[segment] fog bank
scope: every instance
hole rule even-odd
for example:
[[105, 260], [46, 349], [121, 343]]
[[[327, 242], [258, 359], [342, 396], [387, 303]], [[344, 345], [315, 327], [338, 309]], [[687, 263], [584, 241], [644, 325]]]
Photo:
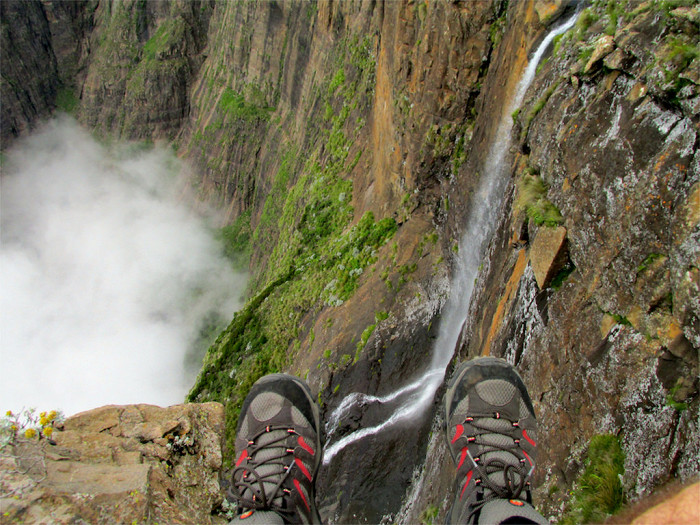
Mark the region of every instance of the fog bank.
[[0, 200], [0, 410], [36, 407], [42, 410], [60, 409], [69, 414], [106, 404], [147, 403], [166, 405], [181, 403], [197, 372], [185, 369], [185, 361], [207, 319], [230, 320], [245, 286], [245, 277], [233, 272], [203, 220], [178, 201], [176, 188], [181, 166], [170, 150], [101, 145], [70, 119], [55, 120], [7, 153], [3, 162]]

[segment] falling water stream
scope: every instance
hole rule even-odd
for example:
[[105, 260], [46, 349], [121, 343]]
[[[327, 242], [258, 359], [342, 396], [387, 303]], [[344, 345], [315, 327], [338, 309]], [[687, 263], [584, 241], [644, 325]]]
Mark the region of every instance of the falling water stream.
[[[332, 413], [326, 426], [327, 434], [327, 447], [324, 453], [324, 464], [329, 463], [337, 453], [349, 445], [368, 436], [376, 434], [394, 424], [420, 416], [431, 404], [437, 390], [443, 381], [446, 369], [454, 353], [460, 332], [466, 318], [475, 282], [484, 253], [495, 228], [508, 178], [505, 174], [506, 159], [511, 140], [512, 114], [522, 103], [526, 92], [534, 78], [539, 61], [555, 37], [569, 30], [575, 24], [577, 12], [566, 21], [549, 32], [531, 58], [512, 99], [504, 110], [493, 142], [487, 157], [477, 192], [472, 200], [464, 234], [459, 245], [459, 256], [449, 299], [443, 310], [443, 318], [429, 368], [421, 377], [407, 385], [383, 397], [379, 397], [358, 393], [349, 394]], [[360, 429], [328, 445], [338, 424], [352, 407], [359, 405], [388, 403], [402, 397], [406, 398], [382, 424]]]

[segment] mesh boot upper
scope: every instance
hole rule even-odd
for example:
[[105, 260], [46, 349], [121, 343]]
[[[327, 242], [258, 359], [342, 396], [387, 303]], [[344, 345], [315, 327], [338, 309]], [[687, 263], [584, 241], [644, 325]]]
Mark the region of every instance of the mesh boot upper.
[[465, 364], [458, 368], [446, 394], [446, 435], [450, 452], [457, 466], [455, 485], [455, 501], [449, 518], [450, 522], [476, 523], [482, 510], [491, 500], [513, 500], [514, 511], [525, 505], [531, 510], [530, 479], [534, 470], [536, 458], [536, 424], [531, 402], [524, 384], [512, 367], [503, 361], [493, 358], [483, 358]]
[[255, 385], [244, 403], [236, 439], [236, 464], [233, 475], [232, 495], [241, 509], [272, 510], [289, 523], [317, 523], [319, 519], [314, 500], [313, 482], [321, 460], [322, 450], [318, 428], [319, 422], [318, 409], [313, 402], [308, 388], [297, 379], [290, 376], [275, 375]]

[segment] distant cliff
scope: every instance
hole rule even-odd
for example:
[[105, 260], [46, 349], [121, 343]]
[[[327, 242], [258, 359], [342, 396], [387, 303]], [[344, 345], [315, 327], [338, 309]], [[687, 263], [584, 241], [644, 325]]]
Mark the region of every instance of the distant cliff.
[[[225, 459], [230, 460], [237, 410], [250, 385], [263, 373], [284, 370], [308, 378], [327, 418], [348, 393], [388, 394], [426, 371], [461, 252], [470, 246], [463, 238], [498, 123], [533, 51], [552, 27], [578, 7], [563, 0], [456, 2], [390, 1], [256, 2], [94, 0], [82, 2], [2, 2], [2, 137], [4, 146], [58, 108], [71, 112], [85, 125], [106, 136], [144, 140], [168, 140], [195, 169], [191, 184], [197, 199], [220, 208], [226, 218], [220, 233], [230, 251], [246, 261], [252, 276], [248, 302], [210, 348], [188, 400], [223, 402], [226, 407]], [[488, 354], [505, 357], [517, 366], [530, 388], [541, 425], [538, 503], [549, 516], [580, 516], [587, 451], [600, 435], [613, 435], [624, 458], [622, 494], [631, 501], [676, 478], [688, 479], [700, 473], [698, 355], [700, 344], [700, 211], [698, 7], [691, 1], [617, 1], [582, 4], [575, 27], [554, 41], [520, 107], [514, 113], [502, 207], [496, 202], [496, 232], [481, 266], [454, 358]], [[446, 466], [439, 421], [429, 414], [406, 426], [395, 426], [345, 450], [322, 471], [321, 513], [332, 522], [443, 519], [452, 470]], [[370, 404], [355, 407], [334, 431], [333, 439], [378, 423], [387, 413]]]

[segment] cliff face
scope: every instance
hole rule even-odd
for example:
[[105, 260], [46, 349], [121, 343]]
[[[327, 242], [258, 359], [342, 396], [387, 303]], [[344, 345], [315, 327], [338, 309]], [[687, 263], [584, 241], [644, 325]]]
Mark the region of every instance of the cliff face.
[[[305, 376], [318, 395], [326, 418], [354, 391], [381, 398], [426, 372], [453, 277], [459, 270], [460, 251], [473, 249], [462, 236], [471, 211], [479, 205], [478, 189], [499, 122], [533, 51], [556, 22], [574, 11], [566, 2], [492, 2], [142, 2], [26, 3], [26, 10], [3, 8], [3, 89], [3, 133], [17, 134], [56, 107], [56, 93], [73, 94], [78, 120], [102, 133], [127, 138], [168, 139], [196, 169], [192, 184], [199, 198], [224, 210], [228, 247], [250, 256], [251, 298], [210, 349], [189, 400], [223, 402], [226, 406], [226, 457], [230, 457], [238, 409], [250, 385], [264, 373], [282, 370]], [[483, 261], [455, 355], [461, 359], [483, 354], [503, 356], [518, 367], [530, 388], [541, 423], [538, 502], [549, 516], [576, 506], [567, 495], [581, 474], [591, 438], [614, 433], [624, 453], [624, 494], [632, 500], [675, 477], [688, 478], [698, 473], [699, 225], [698, 145], [698, 9], [690, 3], [593, 2], [547, 55], [514, 120], [502, 205], [495, 201], [496, 231]], [[426, 510], [442, 514], [452, 488], [438, 421], [429, 409], [409, 423], [392, 427], [340, 451], [321, 473], [321, 513], [332, 522], [377, 521], [389, 515], [402, 522], [418, 522]], [[328, 432], [332, 441], [385, 421], [395, 407], [369, 403], [355, 406]], [[18, 82], [30, 73], [4, 65], [26, 53], [33, 59], [15, 62], [45, 72], [30, 83]], [[36, 28], [40, 50], [23, 47], [28, 27]]]
[[[625, 455], [623, 491], [631, 501], [670, 479], [697, 476], [699, 451], [697, 442], [698, 342], [698, 190], [698, 85], [684, 78], [695, 75], [683, 60], [669, 60], [684, 42], [697, 42], [697, 25], [688, 25], [688, 10], [665, 11], [645, 5], [616, 20], [595, 7], [583, 12], [576, 27], [559, 40], [514, 119], [513, 186], [474, 297], [458, 354], [461, 359], [490, 353], [515, 363], [529, 386], [540, 421], [540, 487], [537, 499], [545, 513], [554, 516], [576, 507], [568, 493], [581, 474], [590, 438], [598, 434], [615, 434]], [[419, 501], [424, 505], [450, 490], [451, 473], [424, 472], [444, 481], [427, 486]], [[439, 464], [446, 458], [441, 441], [433, 442], [427, 464]]]

